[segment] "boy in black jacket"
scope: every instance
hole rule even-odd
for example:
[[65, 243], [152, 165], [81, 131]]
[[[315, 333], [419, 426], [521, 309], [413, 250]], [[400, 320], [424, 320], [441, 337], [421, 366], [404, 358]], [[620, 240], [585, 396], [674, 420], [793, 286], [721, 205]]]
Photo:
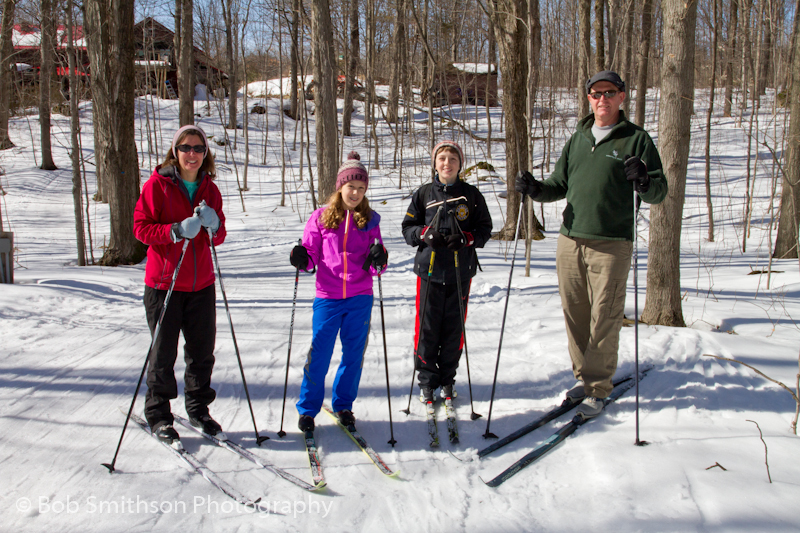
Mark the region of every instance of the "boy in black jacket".
[[[415, 363], [421, 391], [421, 402], [432, 403], [434, 390], [441, 386], [441, 398], [454, 397], [453, 385], [463, 345], [461, 308], [465, 319], [471, 279], [476, 273], [478, 262], [475, 248], [482, 248], [491, 236], [492, 222], [484, 197], [477, 188], [461, 180], [460, 174], [464, 161], [462, 149], [454, 141], [442, 141], [434, 149], [432, 159], [435, 175], [432, 182], [422, 186], [414, 193], [402, 225], [405, 240], [410, 245], [418, 247], [414, 267], [417, 279], [415, 339]], [[459, 281], [461, 286], [460, 296], [458, 289]]]

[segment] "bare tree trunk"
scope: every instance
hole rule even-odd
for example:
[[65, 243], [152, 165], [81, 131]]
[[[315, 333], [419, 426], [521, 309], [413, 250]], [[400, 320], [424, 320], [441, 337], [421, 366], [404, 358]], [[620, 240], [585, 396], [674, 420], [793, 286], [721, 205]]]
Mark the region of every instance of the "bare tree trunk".
[[405, 69], [402, 50], [406, 40], [405, 21], [405, 5], [404, 0], [395, 0], [396, 10], [396, 15], [392, 48], [393, 58], [389, 87], [389, 92], [386, 116], [387, 122], [394, 123], [398, 122], [399, 93], [401, 82], [401, 76]]
[[642, 4], [641, 43], [639, 49], [639, 55], [638, 76], [636, 86], [637, 91], [635, 123], [643, 128], [645, 123], [646, 100], [648, 84], [647, 85], [649, 61], [653, 4], [653, 0], [643, 0]]
[[178, 53], [177, 61], [178, 65], [177, 73], [179, 104], [179, 118], [180, 126], [194, 124], [194, 98], [195, 74], [193, 56], [193, 0], [176, 0], [176, 20], [180, 15], [180, 24], [176, 29], [176, 38], [179, 42], [175, 49]]
[[336, 79], [334, 54], [333, 31], [328, 0], [312, 0], [312, 31], [314, 79], [316, 83], [314, 94], [315, 106], [317, 169], [320, 199], [322, 202], [335, 191], [336, 174], [338, 161], [337, 138]]
[[71, 142], [72, 188], [77, 248], [77, 266], [86, 266], [86, 248], [83, 219], [83, 204], [82, 200], [80, 159], [81, 153], [78, 136], [80, 129], [78, 110], [77, 75], [76, 73], [77, 63], [75, 55], [73, 23], [74, 9], [72, 0], [68, 0], [66, 8], [67, 34], [67, 49], [69, 73], [69, 97]]
[[505, 225], [498, 234], [498, 238], [504, 240], [514, 240], [518, 218], [521, 195], [515, 191], [514, 178], [528, 163], [528, 136], [526, 114], [528, 62], [526, 22], [528, 18], [528, 8], [526, 0], [498, 0], [496, 9], [493, 15], [496, 41], [499, 47], [500, 56], [499, 60], [503, 87], [503, 103], [506, 128], [507, 211]]
[[696, 28], [697, 2], [686, 3], [682, 0], [662, 0], [664, 46], [661, 74], [661, 101], [659, 117], [659, 148], [669, 186], [669, 193], [663, 202], [652, 207], [651, 214], [649, 260], [648, 264], [646, 304], [641, 320], [646, 323], [680, 327], [685, 326], [681, 305], [680, 276], [680, 239], [690, 141], [690, 131], [694, 85], [695, 32]]
[[763, 39], [760, 44], [760, 48], [763, 54], [757, 65], [759, 73], [757, 95], [761, 96], [766, 94], [766, 88], [768, 84], [769, 74], [770, 68], [772, 64], [772, 40], [773, 16], [773, 12], [775, 8], [774, 2], [769, 2], [760, 8], [765, 11], [763, 23]]
[[133, 212], [140, 193], [138, 159], [135, 140], [134, 85], [135, 78], [134, 69], [135, 41], [134, 36], [134, 0], [85, 0], [84, 5], [84, 21], [91, 65], [91, 84], [94, 107], [95, 149], [98, 176], [109, 185], [107, 193], [110, 215], [110, 242], [99, 264], [110, 266], [125, 264], [136, 264], [145, 257], [146, 247], [133, 236]]
[[2, 20], [0, 28], [0, 150], [15, 147], [8, 135], [8, 125], [10, 113], [11, 97], [14, 87], [15, 62], [12, 57], [14, 53], [12, 38], [16, 4], [17, 0], [4, 0]]
[[711, 119], [713, 114], [716, 83], [717, 51], [719, 32], [718, 0], [712, 0], [713, 4], [712, 10], [713, 10], [712, 30], [713, 34], [712, 43], [712, 59], [710, 89], [710, 99], [706, 122], [705, 151], [705, 178], [706, 200], [708, 215], [708, 229], [707, 238], [708, 242], [714, 242], [714, 225], [710, 170], [711, 159], [710, 152], [711, 126]]
[[596, 50], [595, 63], [596, 71], [598, 72], [606, 69], [605, 45], [605, 31], [604, 33], [605, 21], [604, 17], [606, 0], [595, 0], [595, 15], [594, 19], [595, 39]]
[[579, 119], [589, 114], [590, 110], [590, 106], [586, 96], [585, 82], [590, 78], [589, 67], [591, 55], [591, 0], [579, 0], [579, 32], [578, 51], [579, 61], [578, 90], [578, 115]]
[[40, 0], [40, 7], [42, 28], [41, 29], [41, 58], [39, 102], [39, 116], [41, 140], [42, 158], [41, 170], [53, 170], [57, 169], [52, 157], [51, 132], [51, 103], [50, 94], [52, 78], [54, 67], [54, 35], [55, 31], [54, 22], [54, 6], [52, 0]]
[[[790, 118], [789, 129], [786, 136], [787, 150], [786, 162], [783, 169], [783, 173], [780, 214], [774, 253], [774, 258], [796, 258], [800, 257], [798, 253], [800, 214], [798, 207], [800, 203], [800, 98], [792, 97], [790, 107]], [[792, 39], [791, 94], [796, 95], [800, 86], [800, 17], [795, 15]], [[800, 13], [800, 0], [795, 1], [795, 14]]]
[[733, 68], [737, 45], [738, 19], [738, 10], [739, 0], [730, 0], [730, 8], [728, 20], [728, 34], [726, 54], [725, 83], [725, 94], [723, 114], [724, 117], [731, 117], [732, 109], [733, 85]]
[[292, 0], [292, 16], [290, 24], [291, 43], [290, 56], [290, 115], [296, 122], [299, 118], [298, 111], [299, 100], [298, 89], [299, 53], [299, 30], [300, 8], [300, 0]]
[[235, 0], [223, 0], [223, 8], [222, 10], [225, 23], [225, 35], [226, 61], [229, 79], [228, 122], [227, 129], [231, 129], [235, 130], [237, 125], [237, 65], [235, 57], [236, 48], [234, 42], [234, 34], [236, 30], [234, 27], [234, 20], [232, 10], [232, 5]]
[[623, 103], [623, 109], [627, 117], [630, 117], [631, 88], [634, 69], [633, 58], [634, 36], [633, 32], [634, 22], [634, 0], [627, 0], [625, 3], [625, 11], [624, 18], [625, 28], [624, 33], [625, 41], [624, 65], [622, 71], [623, 80], [628, 84], [628, 96]]
[[351, 128], [352, 116], [354, 108], [355, 78], [358, 67], [360, 50], [359, 43], [359, 23], [358, 0], [349, 0], [349, 35], [350, 39], [349, 46], [349, 58], [346, 75], [343, 112], [342, 125], [342, 136], [352, 136]]

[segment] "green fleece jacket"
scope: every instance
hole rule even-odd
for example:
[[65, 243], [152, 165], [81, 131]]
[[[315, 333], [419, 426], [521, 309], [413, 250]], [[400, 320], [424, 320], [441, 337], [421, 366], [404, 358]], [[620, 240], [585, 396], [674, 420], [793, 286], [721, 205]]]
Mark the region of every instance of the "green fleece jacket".
[[591, 239], [618, 240], [632, 240], [634, 228], [633, 184], [626, 179], [624, 164], [626, 156], [639, 156], [645, 164], [651, 179], [649, 190], [639, 196], [644, 201], [654, 205], [663, 201], [667, 193], [667, 181], [663, 172], [660, 157], [649, 134], [641, 128], [627, 120], [624, 113], [620, 110], [620, 121], [603, 140], [596, 144], [591, 129], [594, 123], [594, 115], [590, 114], [579, 122], [577, 129], [565, 146], [552, 174], [542, 184], [542, 191], [534, 200], [542, 202], [551, 202], [566, 198], [567, 202], [560, 233], [567, 236]]

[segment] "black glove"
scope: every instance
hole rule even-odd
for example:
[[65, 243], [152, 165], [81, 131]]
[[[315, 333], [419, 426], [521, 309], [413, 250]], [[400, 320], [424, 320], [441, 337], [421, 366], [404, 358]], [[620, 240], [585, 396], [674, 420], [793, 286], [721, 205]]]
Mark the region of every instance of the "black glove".
[[625, 173], [628, 181], [633, 181], [634, 189], [639, 193], [645, 193], [649, 190], [650, 184], [650, 177], [647, 173], [647, 168], [644, 162], [637, 156], [626, 156], [624, 165], [625, 167]]
[[422, 240], [429, 246], [435, 249], [438, 248], [444, 248], [447, 244], [444, 238], [438, 231], [433, 228], [427, 227], [422, 234]]
[[303, 245], [296, 245], [292, 250], [290, 254], [290, 262], [292, 266], [301, 270], [306, 271], [309, 263], [309, 258], [307, 250]]
[[535, 179], [531, 173], [527, 171], [518, 171], [515, 182], [515, 190], [520, 193], [528, 195], [534, 199], [541, 193], [542, 189], [541, 183]]
[[380, 272], [386, 265], [388, 261], [388, 252], [382, 244], [376, 243], [371, 246], [367, 257], [373, 266]]
[[459, 233], [448, 235], [445, 239], [447, 248], [455, 252], [460, 250], [464, 248], [467, 244], [467, 240], [465, 236]]

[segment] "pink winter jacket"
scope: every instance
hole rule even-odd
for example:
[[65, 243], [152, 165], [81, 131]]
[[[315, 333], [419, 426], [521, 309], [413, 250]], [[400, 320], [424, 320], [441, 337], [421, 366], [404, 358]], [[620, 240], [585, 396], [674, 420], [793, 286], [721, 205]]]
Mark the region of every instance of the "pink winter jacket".
[[316, 267], [316, 297], [328, 299], [342, 299], [355, 296], [373, 294], [373, 277], [379, 273], [371, 266], [367, 272], [362, 267], [366, 260], [370, 247], [377, 239], [382, 244], [381, 234], [379, 228], [380, 216], [373, 211], [372, 218], [364, 229], [359, 230], [350, 210], [338, 229], [325, 229], [319, 220], [325, 206], [313, 212], [305, 227], [302, 242], [309, 255], [309, 271]]
[[[214, 239], [215, 246], [222, 244], [226, 236], [225, 219], [222, 209], [222, 199], [218, 188], [209, 178], [203, 177], [192, 203], [189, 199], [188, 194], [173, 166], [163, 168], [159, 166], [144, 185], [135, 208], [133, 233], [138, 240], [149, 246], [145, 274], [145, 285], [160, 290], [169, 289], [173, 274], [181, 255], [184, 240], [173, 243], [170, 236], [171, 225], [193, 215], [193, 210], [203, 200], [215, 210], [221, 222]], [[181, 292], [199, 291], [213, 284], [215, 280], [207, 230], [203, 227], [199, 234], [190, 241], [175, 285], [174, 290]]]

